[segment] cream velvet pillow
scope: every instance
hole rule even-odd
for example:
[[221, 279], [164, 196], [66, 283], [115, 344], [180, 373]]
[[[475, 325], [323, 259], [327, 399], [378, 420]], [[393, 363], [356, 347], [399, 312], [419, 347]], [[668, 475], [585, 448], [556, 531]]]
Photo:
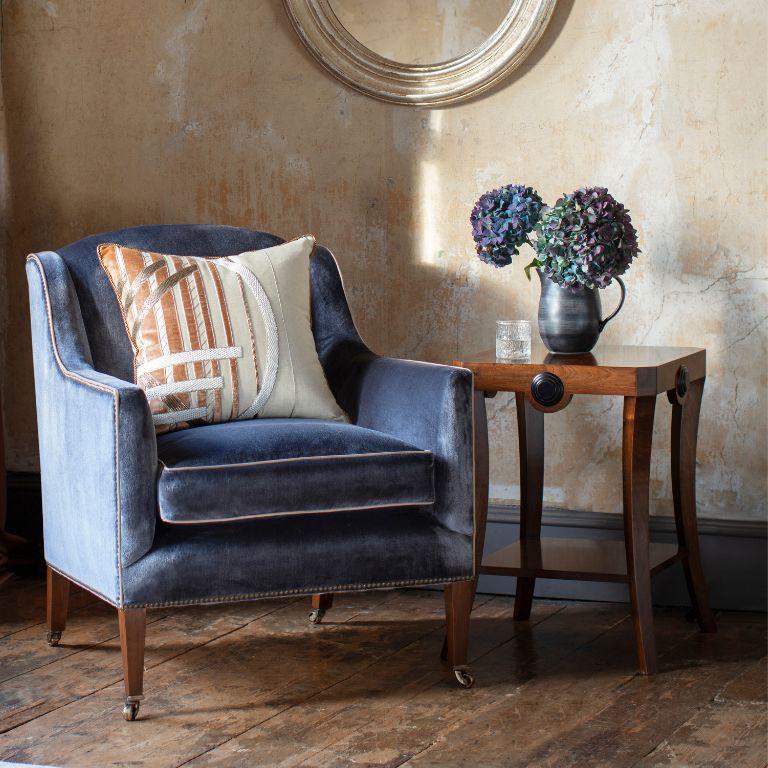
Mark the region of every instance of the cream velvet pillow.
[[277, 246], [228, 257], [212, 258], [165, 255], [105, 243], [98, 247], [98, 257], [115, 291], [134, 352], [135, 382], [146, 391], [157, 432], [203, 424], [258, 417], [292, 417], [342, 420], [346, 418], [330, 392], [316, 352], [311, 326], [309, 262], [315, 241], [310, 235]]

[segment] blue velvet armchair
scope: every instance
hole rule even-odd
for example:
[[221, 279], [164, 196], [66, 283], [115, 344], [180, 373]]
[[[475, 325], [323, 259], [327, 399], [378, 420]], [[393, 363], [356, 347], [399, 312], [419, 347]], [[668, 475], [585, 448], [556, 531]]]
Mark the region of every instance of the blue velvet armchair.
[[[354, 326], [335, 259], [327, 249], [317, 246], [311, 260], [312, 321], [317, 351], [333, 395], [350, 417], [350, 423], [296, 419], [256, 419], [198, 427], [156, 437], [144, 392], [133, 383], [133, 355], [113, 292], [97, 259], [96, 248], [102, 241], [177, 255], [228, 255], [275, 245], [283, 240], [267, 233], [222, 226], [171, 225], [130, 228], [88, 237], [58, 250], [31, 254], [27, 264], [30, 299], [43, 497], [45, 554], [48, 567], [48, 642], [57, 644], [65, 627], [69, 583], [74, 582], [118, 609], [125, 683], [124, 716], [134, 720], [141, 700], [146, 608], [240, 601], [276, 596], [313, 595], [312, 621], [319, 622], [334, 593], [414, 585], [445, 584], [447, 633], [443, 657], [460, 685], [472, 685], [466, 668], [468, 627], [474, 574], [472, 374], [465, 369], [379, 357], [366, 348]], [[186, 524], [168, 523], [160, 508], [180, 513]]]

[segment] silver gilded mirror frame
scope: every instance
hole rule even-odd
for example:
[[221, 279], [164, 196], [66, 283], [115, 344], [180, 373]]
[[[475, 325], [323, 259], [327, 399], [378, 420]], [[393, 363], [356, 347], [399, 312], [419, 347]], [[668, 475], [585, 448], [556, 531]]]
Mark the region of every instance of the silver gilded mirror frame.
[[283, 0], [288, 15], [298, 35], [308, 50], [320, 64], [338, 79], [358, 91], [381, 100], [402, 104], [429, 106], [447, 105], [473, 97], [491, 88], [518, 66], [533, 49], [543, 33], [556, 5], [557, 0], [513, 0], [510, 10], [498, 28], [479, 46], [464, 55], [436, 64], [405, 64], [382, 57], [365, 46], [350, 34], [338, 19], [331, 6], [331, 0]]

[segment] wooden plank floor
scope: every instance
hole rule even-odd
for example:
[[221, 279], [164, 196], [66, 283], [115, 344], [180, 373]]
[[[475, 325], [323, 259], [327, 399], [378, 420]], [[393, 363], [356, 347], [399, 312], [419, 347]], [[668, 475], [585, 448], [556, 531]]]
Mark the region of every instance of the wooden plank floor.
[[321, 627], [309, 625], [307, 599], [149, 612], [144, 700], [138, 722], [126, 723], [121, 716], [122, 687], [115, 611], [80, 591], [74, 593], [68, 626], [58, 649], [45, 645], [43, 582], [11, 580], [0, 591], [0, 761], [57, 766], [217, 766], [420, 766], [458, 767], [677, 766], [764, 768], [768, 762], [766, 738], [766, 617], [761, 614], [719, 613], [719, 634], [702, 636], [677, 608], [655, 610], [661, 673], [652, 679], [636, 675], [632, 625], [627, 605], [536, 601], [530, 623], [513, 623], [511, 598], [479, 596], [473, 616], [470, 656], [478, 684], [468, 692], [453, 685], [442, 674], [439, 659], [443, 628], [443, 600], [440, 592], [409, 590], [339, 596]]

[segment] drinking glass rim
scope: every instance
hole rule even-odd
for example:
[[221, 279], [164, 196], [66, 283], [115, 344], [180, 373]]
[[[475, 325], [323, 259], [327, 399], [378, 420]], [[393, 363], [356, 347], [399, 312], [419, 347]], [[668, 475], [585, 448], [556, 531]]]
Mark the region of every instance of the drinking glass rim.
[[517, 326], [530, 326], [530, 320], [497, 320], [496, 323], [497, 325], [510, 326], [514, 325]]

